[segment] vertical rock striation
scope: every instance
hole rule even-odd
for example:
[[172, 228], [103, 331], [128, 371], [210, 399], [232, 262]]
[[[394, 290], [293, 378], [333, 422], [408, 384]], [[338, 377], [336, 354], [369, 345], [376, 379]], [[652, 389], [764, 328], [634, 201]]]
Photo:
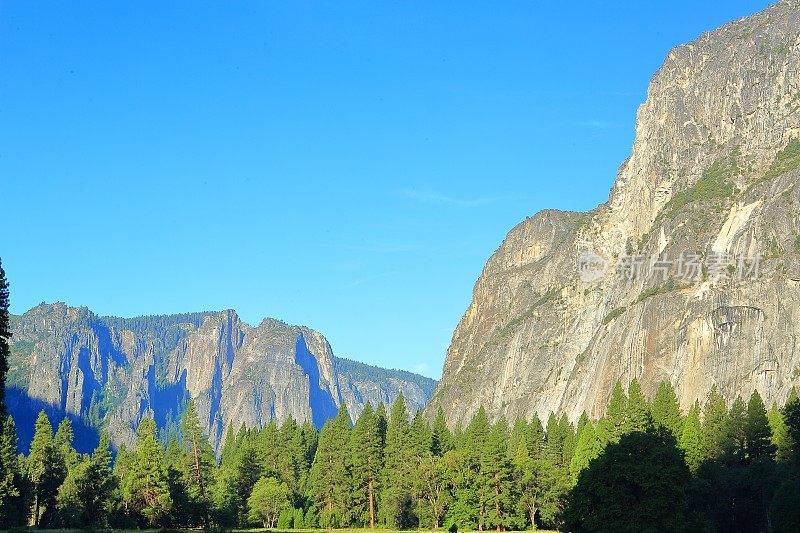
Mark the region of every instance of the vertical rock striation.
[[66, 413], [80, 417], [92, 426], [105, 428], [116, 443], [131, 443], [142, 416], [153, 416], [161, 427], [176, 427], [186, 400], [193, 398], [214, 446], [218, 448], [228, 427], [260, 427], [274, 420], [280, 422], [290, 417], [302, 422], [311, 420], [318, 428], [334, 415], [343, 401], [354, 418], [368, 401], [391, 404], [403, 391], [413, 412], [424, 407], [431, 395], [436, 381], [405, 372], [386, 370], [336, 358], [324, 336], [308, 328], [291, 326], [275, 319], [265, 319], [255, 328], [241, 321], [233, 310], [125, 319], [97, 316], [87, 309], [58, 304], [42, 304], [12, 319], [12, 351], [9, 386], [25, 391], [29, 397]]

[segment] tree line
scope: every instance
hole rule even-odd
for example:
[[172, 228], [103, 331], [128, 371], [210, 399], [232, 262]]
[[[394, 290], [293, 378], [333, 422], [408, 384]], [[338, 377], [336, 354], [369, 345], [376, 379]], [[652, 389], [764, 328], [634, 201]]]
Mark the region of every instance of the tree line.
[[70, 420], [65, 418], [54, 431], [45, 413], [40, 413], [28, 456], [17, 455], [13, 419], [5, 415], [0, 443], [0, 523], [52, 527], [110, 526], [115, 528], [174, 527], [227, 527], [330, 528], [360, 527], [497, 530], [518, 530], [549, 526], [567, 531], [640, 530], [646, 524], [663, 531], [796, 531], [800, 525], [798, 451], [800, 439], [800, 404], [794, 391], [782, 410], [775, 404], [767, 411], [757, 391], [746, 401], [738, 397], [729, 407], [716, 388], [683, 414], [671, 384], [663, 382], [650, 402], [635, 379], [626, 390], [616, 384], [604, 417], [594, 423], [584, 414], [576, 424], [552, 414], [544, 425], [538, 419], [491, 422], [482, 407], [465, 427], [450, 430], [440, 409], [432, 423], [420, 412], [410, 420], [401, 395], [390, 410], [368, 404], [353, 425], [345, 407], [318, 432], [309, 423], [299, 424], [292, 419], [258, 428], [229, 429], [219, 458], [215, 457], [191, 400], [182, 416], [180, 432], [164, 444], [152, 418], [142, 419], [134, 445], [117, 449], [115, 461], [105, 432], [93, 454], [83, 455], [73, 450]]
[[[420, 412], [410, 418], [402, 395], [391, 407], [366, 405], [353, 425], [345, 406], [318, 431], [310, 424], [288, 420], [258, 428], [229, 428], [218, 458], [212, 450], [193, 402], [188, 401], [177, 428], [158, 428], [152, 418], [141, 419], [134, 444], [113, 450], [104, 432], [93, 454], [76, 453], [70, 419], [63, 419], [54, 430], [44, 411], [39, 415], [28, 455], [18, 454], [15, 426], [0, 397], [0, 524], [6, 527], [33, 524], [43, 527], [201, 527], [205, 529], [258, 526], [282, 528], [345, 527], [506, 530], [546, 527], [570, 531], [800, 531], [800, 403], [793, 389], [782, 409], [774, 403], [768, 411], [757, 392], [728, 404], [716, 388], [683, 413], [671, 384], [661, 383], [652, 399], [646, 398], [635, 378], [625, 390], [619, 382], [614, 387], [604, 416], [594, 422], [584, 413], [574, 425], [567, 417], [551, 414], [544, 425], [540, 420], [491, 421], [482, 407], [465, 426], [450, 430], [440, 409], [431, 422]], [[8, 286], [0, 264], [0, 388], [7, 370], [9, 332]]]

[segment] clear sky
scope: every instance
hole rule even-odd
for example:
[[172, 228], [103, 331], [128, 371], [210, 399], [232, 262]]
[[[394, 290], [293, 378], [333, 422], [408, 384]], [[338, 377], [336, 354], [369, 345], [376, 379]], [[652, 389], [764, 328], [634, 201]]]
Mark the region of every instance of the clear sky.
[[124, 316], [233, 308], [252, 325], [268, 315], [324, 332], [337, 355], [438, 377], [454, 327], [470, 302], [472, 288], [485, 262], [513, 225], [544, 207], [583, 211], [605, 201], [619, 165], [630, 152], [636, 107], [645, 99], [647, 83], [670, 49], [722, 24], [766, 7], [764, 1], [580, 2], [351, 1], [156, 2], [45, 2], [2, 0], [0, 4], [0, 198], [3, 210], [0, 255], [11, 285], [12, 312], [20, 313], [42, 301], [85, 305], [97, 313]]

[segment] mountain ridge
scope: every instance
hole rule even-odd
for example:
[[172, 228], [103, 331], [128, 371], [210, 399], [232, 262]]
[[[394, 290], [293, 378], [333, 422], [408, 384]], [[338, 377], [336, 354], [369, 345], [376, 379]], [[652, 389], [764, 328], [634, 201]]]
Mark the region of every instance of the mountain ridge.
[[309, 421], [319, 428], [344, 403], [354, 420], [367, 402], [392, 404], [401, 392], [405, 395], [411, 413], [423, 407], [434, 390], [435, 380], [403, 371], [385, 370], [369, 379], [369, 368], [377, 374], [377, 367], [335, 357], [325, 337], [308, 327], [291, 325], [277, 319], [265, 318], [256, 327], [241, 321], [234, 310], [142, 316], [127, 318], [99, 316], [86, 307], [72, 307], [60, 302], [39, 305], [11, 319], [12, 331], [9, 386], [21, 390], [29, 399], [14, 402], [21, 409], [30, 402], [41, 402], [64, 414], [84, 419], [92, 427], [105, 429], [116, 444], [132, 442], [136, 426], [143, 416], [154, 416], [161, 427], [176, 424], [186, 400], [193, 397], [214, 446], [218, 448], [228, 426], [260, 427], [272, 420], [280, 422], [291, 416], [299, 422]]

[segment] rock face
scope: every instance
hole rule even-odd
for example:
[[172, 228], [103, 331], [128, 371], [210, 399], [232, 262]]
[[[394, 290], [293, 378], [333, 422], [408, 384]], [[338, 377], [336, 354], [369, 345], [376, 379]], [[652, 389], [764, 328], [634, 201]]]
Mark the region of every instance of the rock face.
[[564, 412], [574, 420], [585, 410], [593, 417], [601, 416], [615, 382], [638, 378], [649, 395], [662, 379], [672, 382], [685, 409], [714, 385], [729, 399], [758, 390], [768, 402], [785, 400], [791, 386], [800, 384], [800, 70], [800, 1], [782, 1], [758, 14], [728, 24], [670, 52], [650, 83], [647, 98], [637, 113], [636, 137], [631, 156], [623, 163], [607, 202], [588, 213], [542, 211], [514, 227], [488, 262], [474, 288], [473, 299], [455, 331], [440, 381], [428, 412], [442, 405], [451, 425], [466, 420], [483, 404], [491, 416], [513, 418]]
[[267, 318], [254, 328], [241, 321], [233, 310], [215, 312], [130, 318], [99, 317], [85, 308], [75, 308], [60, 304], [42, 304], [12, 319], [12, 351], [8, 385], [27, 392], [27, 396], [66, 413], [80, 417], [92, 427], [105, 428], [115, 443], [131, 443], [142, 416], [153, 416], [161, 427], [176, 427], [184, 402], [191, 397], [208, 429], [212, 445], [218, 447], [228, 426], [260, 427], [273, 420], [280, 422], [291, 416], [299, 422], [310, 421], [319, 427], [336, 412], [343, 401], [354, 419], [367, 402], [391, 404], [402, 391], [412, 413], [424, 407], [432, 393], [436, 381], [406, 372], [386, 370], [335, 357], [326, 339], [316, 331]]

